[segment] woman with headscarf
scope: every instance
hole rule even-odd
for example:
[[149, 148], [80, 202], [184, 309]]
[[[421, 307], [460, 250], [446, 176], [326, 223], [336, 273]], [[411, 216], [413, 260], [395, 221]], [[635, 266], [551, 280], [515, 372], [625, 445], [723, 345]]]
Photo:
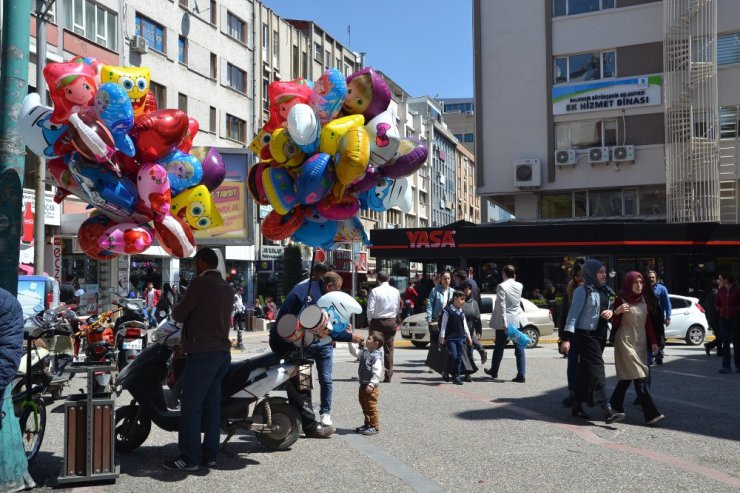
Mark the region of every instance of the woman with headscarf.
[[572, 414], [575, 417], [590, 419], [589, 415], [583, 409], [583, 404], [598, 405], [602, 408], [604, 419], [607, 424], [622, 421], [625, 415], [612, 409], [606, 394], [606, 382], [603, 353], [606, 342], [607, 323], [613, 314], [609, 307], [610, 290], [606, 284], [607, 274], [603, 263], [595, 259], [588, 259], [582, 269], [584, 284], [575, 288], [562, 337], [561, 351], [565, 354], [569, 353], [571, 340], [574, 340], [580, 354], [576, 380], [576, 386]]
[[645, 280], [639, 272], [632, 271], [625, 274], [620, 294], [615, 302], [616, 307], [612, 321], [612, 326], [616, 372], [619, 381], [610, 400], [611, 404], [616, 411], [623, 412], [625, 394], [631, 382], [633, 382], [646, 422], [650, 426], [665, 418], [657, 409], [650, 395], [646, 381], [649, 371], [647, 364], [647, 342], [652, 345], [653, 353], [657, 351], [658, 345], [652, 324], [650, 311], [643, 295]]

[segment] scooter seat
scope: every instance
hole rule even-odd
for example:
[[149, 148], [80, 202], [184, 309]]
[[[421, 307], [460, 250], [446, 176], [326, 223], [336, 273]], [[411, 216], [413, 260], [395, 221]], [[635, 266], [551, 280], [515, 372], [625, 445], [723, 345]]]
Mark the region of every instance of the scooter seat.
[[242, 386], [247, 379], [249, 375], [254, 369], [274, 366], [280, 363], [280, 356], [270, 351], [262, 355], [242, 361], [230, 364], [229, 368], [224, 378], [222, 388], [222, 392], [224, 396], [231, 395], [234, 391]]

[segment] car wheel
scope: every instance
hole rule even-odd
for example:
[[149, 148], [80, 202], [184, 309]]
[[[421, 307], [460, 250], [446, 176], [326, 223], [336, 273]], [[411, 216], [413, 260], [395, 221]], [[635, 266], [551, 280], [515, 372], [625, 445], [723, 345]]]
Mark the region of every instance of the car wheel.
[[685, 339], [687, 344], [696, 346], [703, 343], [705, 337], [705, 333], [704, 328], [699, 325], [692, 325], [687, 331]]
[[422, 349], [426, 348], [428, 346], [429, 342], [417, 341], [411, 341], [412, 345], [417, 348]]
[[524, 333], [529, 337], [531, 341], [527, 348], [533, 348], [537, 346], [539, 339], [539, 332], [537, 328], [533, 326], [527, 326], [520, 330]]

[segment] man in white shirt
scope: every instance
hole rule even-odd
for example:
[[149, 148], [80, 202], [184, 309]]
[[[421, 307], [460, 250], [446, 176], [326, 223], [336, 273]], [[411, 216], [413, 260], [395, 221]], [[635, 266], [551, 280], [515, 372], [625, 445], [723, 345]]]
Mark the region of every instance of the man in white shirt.
[[391, 382], [393, 370], [393, 342], [396, 335], [398, 316], [402, 309], [402, 303], [400, 293], [397, 289], [389, 284], [389, 276], [385, 271], [381, 271], [376, 274], [379, 285], [370, 292], [367, 305], [367, 315], [370, 322], [369, 327], [371, 332], [377, 332], [383, 335], [385, 341], [383, 346], [384, 354], [384, 367], [385, 373], [384, 382]]

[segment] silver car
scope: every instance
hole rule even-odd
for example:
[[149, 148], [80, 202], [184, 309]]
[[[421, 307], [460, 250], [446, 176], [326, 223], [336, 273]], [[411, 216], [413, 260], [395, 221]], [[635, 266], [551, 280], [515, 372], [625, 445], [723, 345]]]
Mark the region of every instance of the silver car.
[[[529, 347], [536, 347], [540, 337], [553, 334], [555, 328], [550, 310], [538, 307], [529, 300], [521, 299], [529, 324], [521, 330], [528, 335], [531, 340]], [[430, 342], [429, 333], [429, 326], [427, 322], [425, 312], [407, 317], [401, 325], [401, 337], [410, 341], [415, 347], [422, 348], [426, 347]], [[483, 294], [480, 309], [483, 329], [482, 338], [484, 342], [495, 340], [495, 330], [489, 327], [494, 303], [496, 298], [496, 294]]]

